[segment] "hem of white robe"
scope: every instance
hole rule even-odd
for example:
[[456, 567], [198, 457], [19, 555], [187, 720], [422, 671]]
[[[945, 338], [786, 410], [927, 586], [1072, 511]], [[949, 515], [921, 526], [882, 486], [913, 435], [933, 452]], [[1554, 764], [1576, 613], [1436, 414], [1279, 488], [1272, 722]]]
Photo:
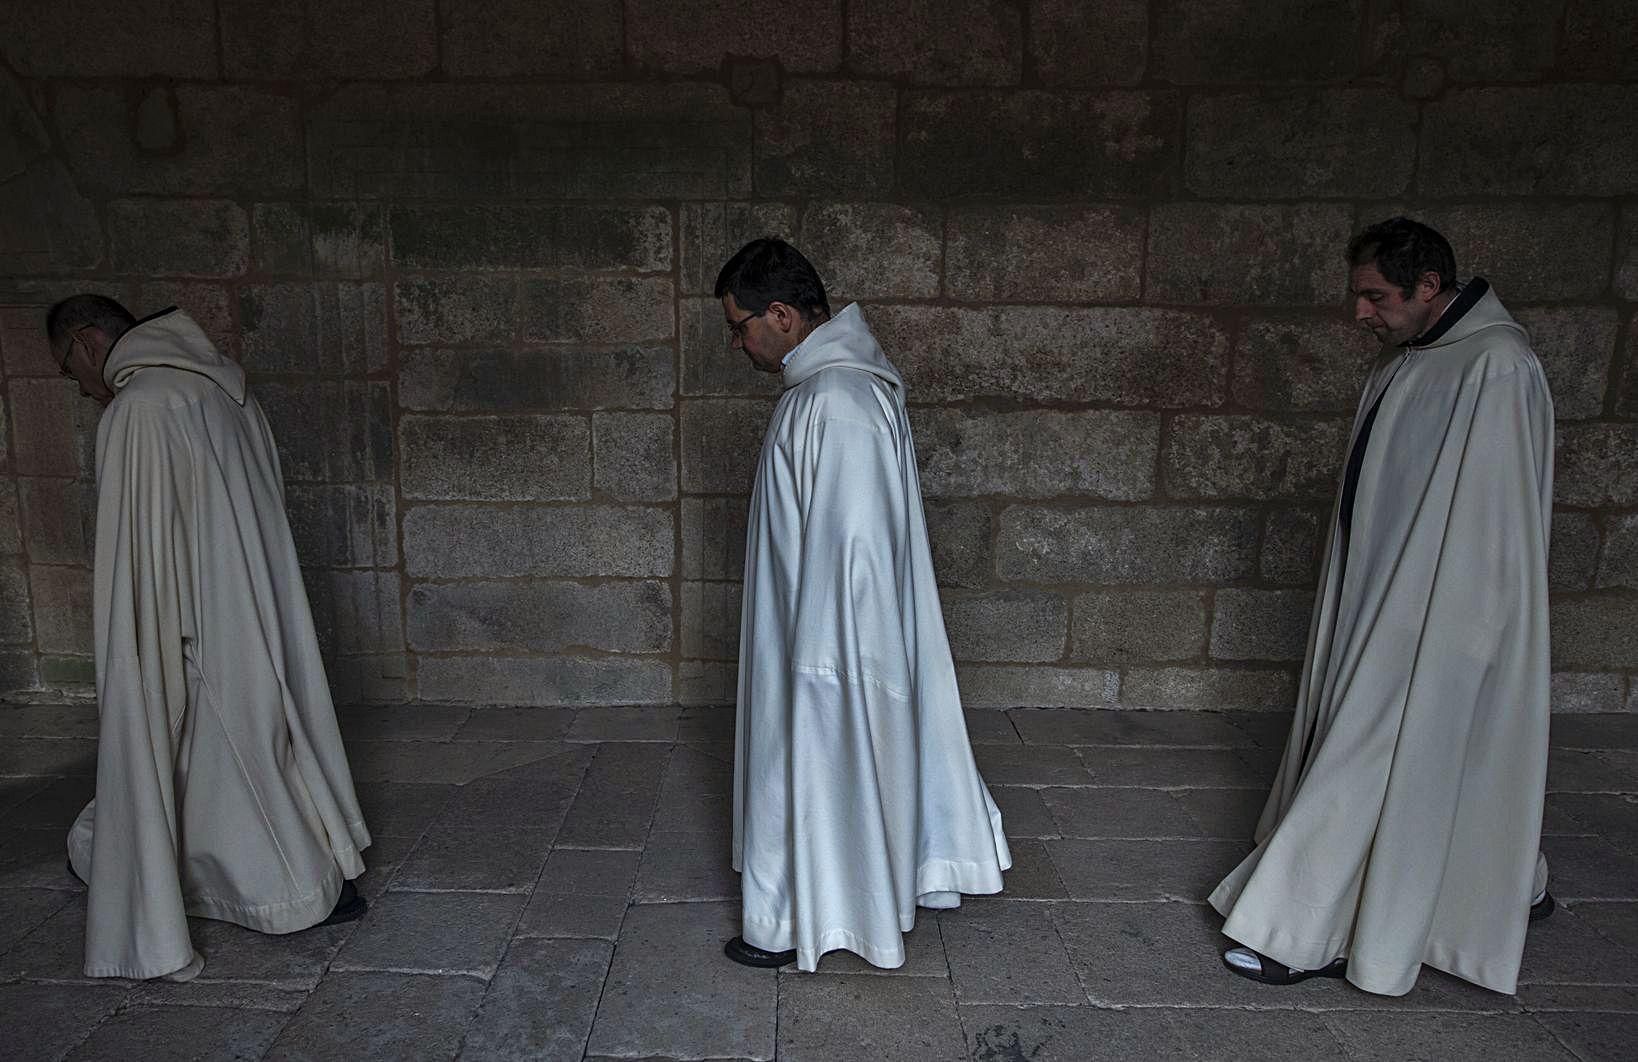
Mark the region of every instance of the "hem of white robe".
[[96, 978], [121, 978], [135, 980], [146, 980], [158, 978], [175, 973], [193, 964], [196, 954], [190, 943], [187, 949], [186, 957], [179, 960], [143, 966], [128, 966], [110, 963], [86, 964], [83, 969], [84, 976]]
[[311, 928], [330, 914], [340, 893], [344, 876], [341, 867], [333, 864], [318, 887], [308, 894], [289, 900], [257, 905], [249, 905], [222, 898], [195, 894], [184, 898], [184, 909], [188, 915], [230, 922], [265, 934], [282, 935]]

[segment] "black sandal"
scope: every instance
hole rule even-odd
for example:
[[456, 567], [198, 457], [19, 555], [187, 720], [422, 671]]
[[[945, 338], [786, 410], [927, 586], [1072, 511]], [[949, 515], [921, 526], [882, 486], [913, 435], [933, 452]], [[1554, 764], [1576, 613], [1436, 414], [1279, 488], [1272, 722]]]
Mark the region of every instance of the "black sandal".
[[1550, 892], [1544, 892], [1543, 897], [1540, 901], [1532, 904], [1529, 910], [1529, 921], [1533, 922], [1545, 919], [1554, 913], [1556, 909], [1556, 902]]
[[1338, 957], [1323, 967], [1313, 970], [1300, 970], [1294, 969], [1248, 948], [1243, 948], [1258, 957], [1260, 969], [1255, 972], [1237, 966], [1229, 962], [1227, 952], [1240, 949], [1228, 949], [1222, 956], [1224, 964], [1230, 971], [1240, 976], [1260, 983], [1276, 985], [1292, 985], [1314, 977], [1331, 978], [1343, 978], [1346, 972], [1346, 957]]
[[724, 954], [732, 960], [743, 965], [758, 968], [778, 968], [795, 962], [797, 954], [795, 949], [778, 952], [770, 952], [747, 943], [742, 937], [737, 936], [726, 943], [724, 947]]

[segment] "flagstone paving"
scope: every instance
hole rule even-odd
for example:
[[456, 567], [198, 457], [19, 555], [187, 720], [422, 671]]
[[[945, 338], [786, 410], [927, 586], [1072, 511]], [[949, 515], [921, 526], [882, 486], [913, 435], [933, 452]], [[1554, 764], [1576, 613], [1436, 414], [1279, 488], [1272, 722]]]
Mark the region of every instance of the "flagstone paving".
[[1114, 1059], [1634, 1059], [1638, 1041], [1638, 716], [1575, 716], [1556, 718], [1544, 841], [1560, 912], [1531, 927], [1518, 996], [1500, 996], [1428, 970], [1408, 997], [1384, 1000], [1331, 980], [1273, 989], [1234, 978], [1219, 965], [1219, 920], [1202, 898], [1244, 852], [1284, 734], [1276, 718], [1231, 713], [1017, 710], [970, 713], [977, 758], [1007, 819], [1015, 861], [1004, 895], [921, 916], [900, 971], [880, 971], [843, 952], [825, 958], [818, 974], [746, 970], [721, 957], [721, 942], [737, 930], [737, 876], [730, 870], [732, 712], [720, 709], [540, 709], [421, 706], [343, 710], [343, 726], [374, 842], [360, 886], [373, 905], [361, 922], [277, 938], [197, 919], [193, 938], [208, 964], [189, 985], [85, 980], [80, 971], [85, 891], [64, 873], [64, 830], [93, 788], [95, 712], [86, 705], [0, 706], [0, 1056], [9, 1060], [316, 1059], [974, 1059], [989, 1062]]

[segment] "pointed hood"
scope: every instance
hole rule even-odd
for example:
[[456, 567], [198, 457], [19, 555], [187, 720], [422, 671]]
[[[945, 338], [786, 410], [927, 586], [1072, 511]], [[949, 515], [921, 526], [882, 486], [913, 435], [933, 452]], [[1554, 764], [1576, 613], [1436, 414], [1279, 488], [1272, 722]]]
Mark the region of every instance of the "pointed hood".
[[813, 331], [787, 357], [783, 371], [784, 388], [796, 386], [825, 368], [840, 367], [870, 372], [903, 391], [903, 381], [896, 369], [886, 358], [864, 319], [857, 303], [852, 303]]
[[1487, 329], [1497, 328], [1513, 330], [1521, 341], [1527, 342], [1526, 331], [1508, 314], [1484, 277], [1474, 277], [1466, 284], [1437, 322], [1423, 334], [1404, 344], [1408, 349], [1435, 350], [1462, 342]]
[[241, 366], [219, 353], [194, 320], [181, 310], [172, 308], [141, 321], [119, 338], [110, 352], [103, 371], [104, 378], [117, 394], [137, 371], [150, 367], [163, 367], [193, 372], [210, 379], [239, 404], [244, 404], [246, 389], [245, 373]]

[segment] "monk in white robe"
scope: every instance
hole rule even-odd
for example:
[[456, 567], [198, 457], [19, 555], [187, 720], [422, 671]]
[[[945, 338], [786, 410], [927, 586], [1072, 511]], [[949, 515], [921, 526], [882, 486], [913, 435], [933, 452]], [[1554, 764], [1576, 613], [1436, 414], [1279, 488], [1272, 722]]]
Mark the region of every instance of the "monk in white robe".
[[781, 240], [759, 240], [742, 249], [724, 268], [717, 285], [733, 339], [760, 369], [783, 372], [784, 390], [762, 444], [748, 522], [736, 725], [733, 867], [742, 872], [743, 929], [724, 949], [731, 958], [751, 966], [796, 965], [811, 972], [826, 951], [846, 948], [878, 967], [897, 968], [906, 960], [901, 934], [913, 928], [917, 907], [954, 908], [962, 895], [998, 893], [1011, 862], [1001, 819], [972, 757], [935, 583], [902, 381], [875, 341], [856, 304], [831, 318], [821, 282], [806, 259]]
[[190, 979], [204, 966], [189, 939], [187, 915], [226, 920], [265, 933], [286, 933], [359, 916], [365, 904], [350, 881], [365, 870], [359, 854], [371, 841], [354, 793], [285, 511], [283, 485], [273, 437], [238, 365], [218, 353], [194, 321], [175, 309], [133, 325], [123, 306], [97, 296], [76, 296], [54, 308], [47, 324], [54, 351], [85, 393], [106, 405], [97, 436], [98, 507], [94, 580], [95, 657], [100, 721], [96, 797], [73, 824], [68, 843], [71, 868], [89, 887], [84, 973], [94, 977]]
[[1437, 232], [1402, 218], [1368, 228], [1349, 248], [1356, 316], [1387, 344], [1364, 390], [1323, 565], [1293, 727], [1250, 854], [1209, 898], [1226, 919], [1223, 933], [1241, 944], [1223, 956], [1231, 971], [1280, 985], [1312, 976], [1339, 976], [1372, 993], [1404, 995], [1424, 963], [1497, 992], [1515, 992], [1528, 919], [1551, 912], [1544, 860], [1538, 855], [1547, 763], [1549, 695], [1547, 560], [1553, 473], [1553, 412], [1547, 384], [1526, 336], [1482, 278], [1456, 287], [1454, 255]]

